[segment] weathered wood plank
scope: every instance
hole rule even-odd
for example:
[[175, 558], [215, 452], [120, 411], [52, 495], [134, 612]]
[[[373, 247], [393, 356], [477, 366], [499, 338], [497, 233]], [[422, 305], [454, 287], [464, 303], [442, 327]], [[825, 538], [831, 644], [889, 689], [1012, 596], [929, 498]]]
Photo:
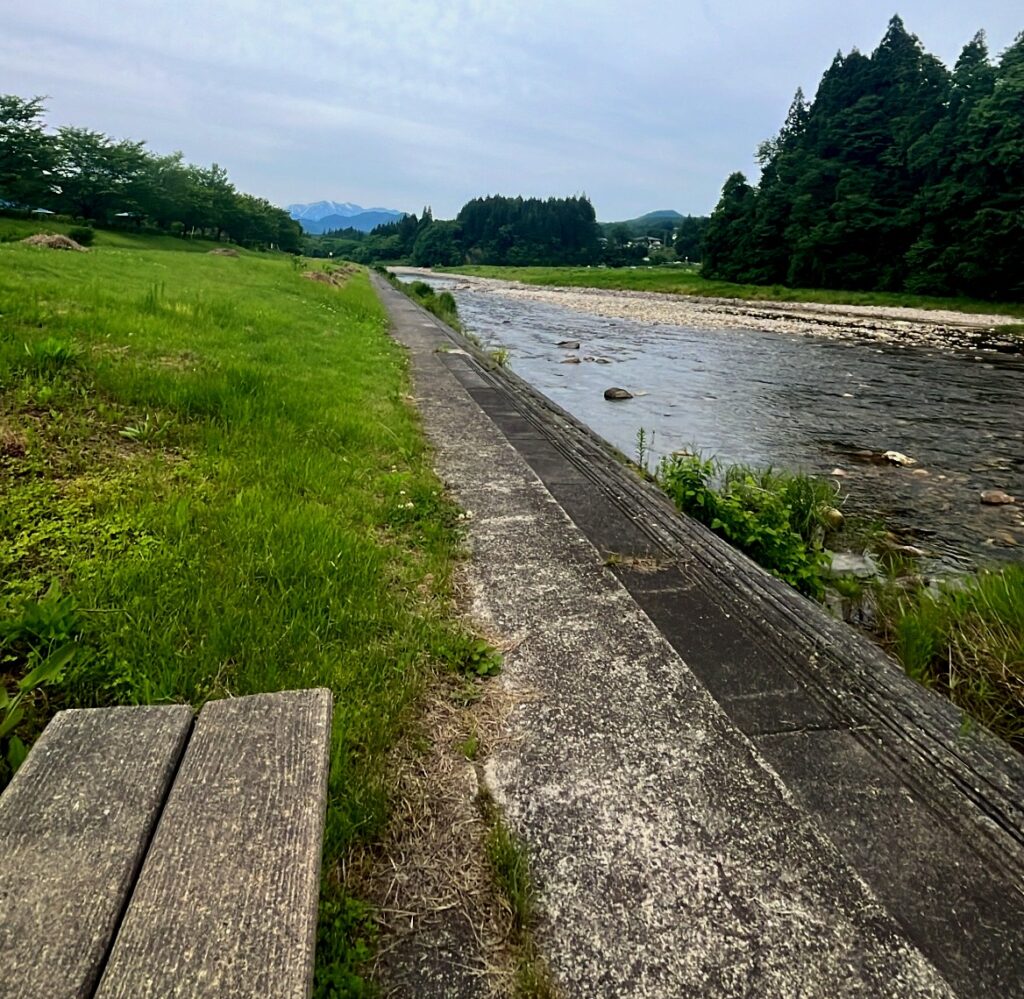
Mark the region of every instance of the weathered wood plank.
[[315, 946], [321, 849], [329, 760], [332, 700], [327, 689], [269, 694], [211, 702], [202, 710], [96, 995], [100, 999], [138, 999], [272, 997], [276, 999], [302, 999], [309, 995]]
[[4, 866], [0, 885], [0, 995], [6, 999], [66, 999], [91, 996], [177, 766], [192, 720], [191, 708], [185, 706], [69, 710], [58, 713], [45, 730], [0, 800], [0, 855]]

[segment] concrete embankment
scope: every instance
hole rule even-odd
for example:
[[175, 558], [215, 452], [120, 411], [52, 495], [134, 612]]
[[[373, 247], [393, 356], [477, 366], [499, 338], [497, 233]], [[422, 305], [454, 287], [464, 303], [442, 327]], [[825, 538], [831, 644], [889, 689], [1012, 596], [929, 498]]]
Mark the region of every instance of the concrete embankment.
[[[399, 339], [410, 351], [417, 399], [442, 477], [467, 512], [473, 613], [508, 645], [502, 680], [516, 706], [506, 722], [509, 732], [485, 767], [487, 785], [530, 850], [543, 913], [537, 939], [562, 994], [583, 997], [769, 996], [1011, 996], [1024, 994], [1024, 807], [1024, 762], [984, 733], [963, 728], [957, 709], [913, 684], [877, 650], [673, 510], [591, 434], [510, 374], [488, 371], [443, 326], [381, 281], [377, 283]], [[480, 995], [477, 977], [438, 987], [426, 962], [416, 995]]]

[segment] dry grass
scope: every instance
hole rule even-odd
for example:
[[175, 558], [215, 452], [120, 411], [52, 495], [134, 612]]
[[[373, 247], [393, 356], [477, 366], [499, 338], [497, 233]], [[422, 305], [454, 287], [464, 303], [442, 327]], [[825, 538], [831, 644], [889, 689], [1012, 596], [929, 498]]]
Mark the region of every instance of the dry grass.
[[371, 855], [351, 859], [360, 870], [357, 892], [377, 906], [380, 934], [375, 976], [387, 996], [413, 995], [424, 974], [453, 982], [481, 997], [512, 996], [517, 964], [511, 943], [514, 918], [496, 893], [485, 847], [489, 826], [477, 803], [481, 785], [478, 760], [494, 752], [507, 716], [517, 701], [500, 681], [479, 682], [447, 674], [436, 677], [423, 703], [419, 721], [392, 756], [390, 767], [395, 779], [390, 826], [381, 846]]
[[54, 249], [68, 250], [88, 253], [88, 249], [69, 237], [60, 234], [44, 233], [38, 233], [20, 241], [28, 245]]

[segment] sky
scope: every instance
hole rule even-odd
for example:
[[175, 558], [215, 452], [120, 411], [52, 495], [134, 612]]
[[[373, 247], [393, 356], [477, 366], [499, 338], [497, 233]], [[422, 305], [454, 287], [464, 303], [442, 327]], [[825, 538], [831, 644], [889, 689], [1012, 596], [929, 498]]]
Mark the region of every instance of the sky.
[[281, 205], [326, 199], [419, 212], [428, 203], [437, 218], [450, 218], [472, 197], [495, 193], [539, 197], [588, 194], [601, 221], [627, 219], [659, 208], [704, 215], [713, 208], [727, 174], [738, 169], [756, 178], [756, 144], [778, 131], [798, 85], [810, 95], [838, 50], [872, 52], [896, 11], [929, 51], [951, 66], [963, 45], [982, 28], [996, 56], [1024, 29], [1020, 0], [859, 0], [659, 0], [419, 0], [30, 0], [0, 0], [0, 92], [48, 96], [48, 123], [87, 126], [117, 138], [143, 139], [158, 154], [181, 150], [190, 163], [224, 165], [238, 188]]

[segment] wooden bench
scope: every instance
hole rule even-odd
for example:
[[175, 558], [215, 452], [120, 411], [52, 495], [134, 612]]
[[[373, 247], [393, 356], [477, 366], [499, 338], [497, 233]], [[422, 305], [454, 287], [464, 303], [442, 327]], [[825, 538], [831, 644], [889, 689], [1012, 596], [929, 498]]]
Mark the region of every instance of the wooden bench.
[[207, 703], [195, 722], [188, 706], [64, 710], [52, 720], [0, 800], [0, 996], [4, 999], [162, 999], [188, 997], [303, 999], [310, 994], [316, 933], [321, 851], [329, 763], [332, 699], [327, 689], [257, 695]]

